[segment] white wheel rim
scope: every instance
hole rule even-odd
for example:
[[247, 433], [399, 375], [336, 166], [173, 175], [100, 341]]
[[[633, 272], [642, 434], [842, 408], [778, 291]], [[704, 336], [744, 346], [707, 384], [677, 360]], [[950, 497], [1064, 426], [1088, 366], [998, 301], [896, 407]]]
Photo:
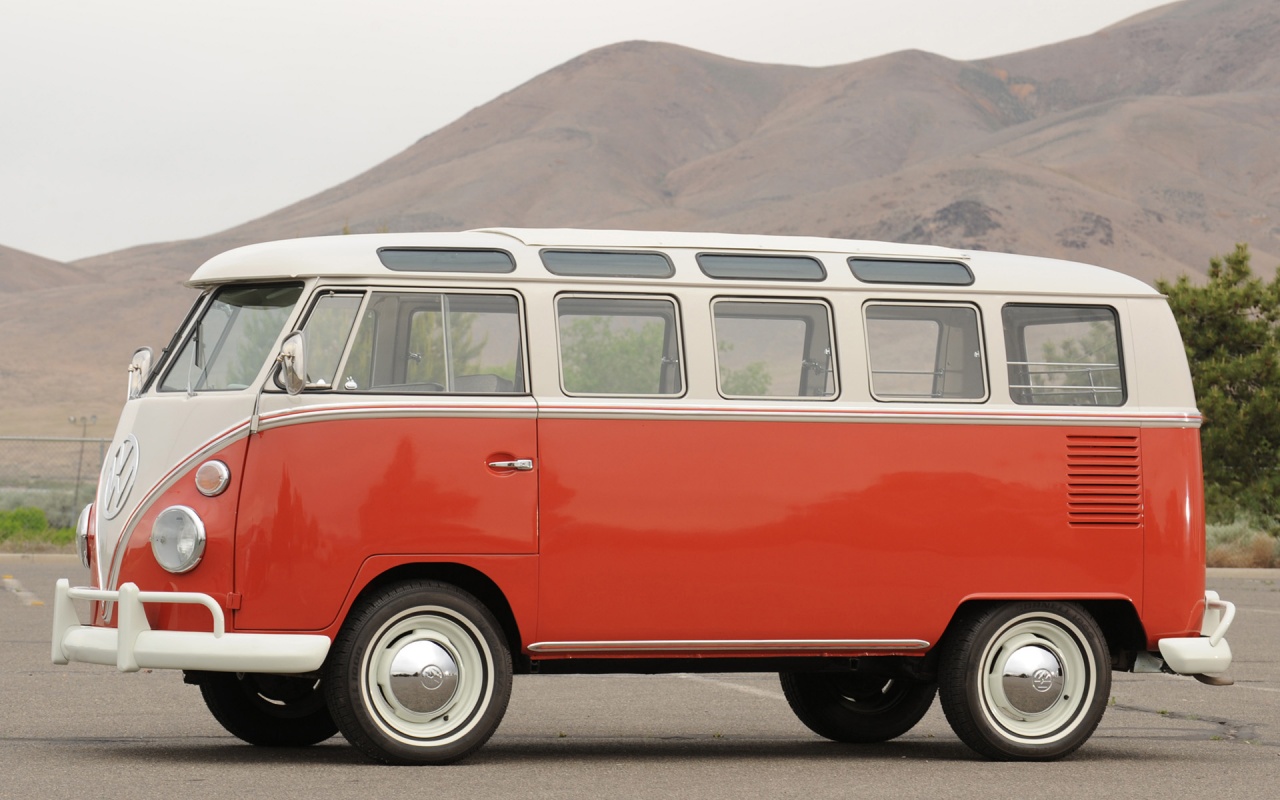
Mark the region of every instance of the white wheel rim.
[[[982, 651], [978, 681], [982, 712], [987, 721], [1011, 741], [1026, 744], [1048, 744], [1068, 736], [1083, 720], [1083, 714], [1097, 689], [1097, 665], [1084, 634], [1069, 621], [1056, 615], [1034, 612], [1018, 616], [1004, 625], [991, 639]], [[1061, 696], [1044, 710], [1033, 712], [1021, 710], [1006, 694], [1004, 683], [1006, 668], [1013, 655], [1029, 647], [1041, 648], [1051, 654], [1061, 667], [1062, 677]]]
[[[374, 721], [385, 734], [403, 743], [414, 746], [442, 746], [457, 740], [475, 726], [492, 697], [494, 678], [492, 654], [482, 634], [470, 621], [446, 608], [435, 606], [419, 606], [402, 612], [381, 626], [362, 655], [360, 670], [362, 695]], [[427, 713], [415, 711], [399, 700], [392, 689], [392, 664], [397, 654], [415, 642], [431, 642], [446, 652], [457, 669], [457, 686], [446, 703]]]

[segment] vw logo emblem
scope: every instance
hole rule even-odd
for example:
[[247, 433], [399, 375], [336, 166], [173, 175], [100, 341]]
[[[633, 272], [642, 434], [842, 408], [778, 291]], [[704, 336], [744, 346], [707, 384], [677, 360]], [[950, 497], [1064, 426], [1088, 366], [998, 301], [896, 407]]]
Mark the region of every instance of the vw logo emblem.
[[435, 665], [430, 665], [423, 670], [421, 674], [422, 683], [424, 687], [429, 690], [434, 690], [440, 688], [444, 681], [444, 673], [442, 669]]
[[1051, 671], [1044, 668], [1036, 669], [1032, 676], [1031, 683], [1032, 687], [1037, 691], [1042, 693], [1050, 690], [1053, 686], [1055, 677]]
[[131, 433], [114, 451], [107, 462], [104, 474], [104, 484], [102, 496], [103, 510], [103, 517], [108, 520], [117, 516], [123, 508], [132, 488], [137, 474], [139, 454], [138, 440]]

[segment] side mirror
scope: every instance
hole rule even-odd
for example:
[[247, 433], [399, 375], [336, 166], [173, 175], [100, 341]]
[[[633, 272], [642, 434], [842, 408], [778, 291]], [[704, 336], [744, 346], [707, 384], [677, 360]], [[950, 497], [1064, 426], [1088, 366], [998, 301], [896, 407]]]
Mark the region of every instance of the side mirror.
[[302, 392], [307, 386], [304, 342], [302, 332], [296, 331], [287, 336], [282, 343], [276, 360], [280, 367], [281, 378], [289, 395], [296, 395]]
[[150, 373], [152, 364], [152, 350], [148, 347], [142, 347], [134, 352], [128, 370], [128, 380], [127, 399], [131, 400], [140, 396], [144, 385]]

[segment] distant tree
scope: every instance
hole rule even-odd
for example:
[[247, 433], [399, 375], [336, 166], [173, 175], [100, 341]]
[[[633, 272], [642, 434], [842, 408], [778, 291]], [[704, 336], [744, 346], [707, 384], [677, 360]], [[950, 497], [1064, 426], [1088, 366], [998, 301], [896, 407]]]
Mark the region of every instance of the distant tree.
[[1208, 512], [1212, 521], [1225, 522], [1234, 517], [1237, 510], [1246, 510], [1274, 522], [1280, 519], [1280, 274], [1268, 282], [1252, 274], [1248, 246], [1240, 243], [1231, 254], [1211, 259], [1207, 284], [1194, 286], [1185, 275], [1173, 283], [1158, 281], [1156, 287], [1167, 295], [1184, 340], [1199, 407], [1205, 418], [1201, 432]]
[[725, 394], [743, 396], [764, 396], [769, 394], [772, 386], [772, 377], [769, 373], [767, 364], [763, 361], [755, 361], [738, 368], [728, 367], [725, 362], [735, 347], [731, 342], [719, 339], [717, 343], [720, 378], [720, 388]]
[[615, 325], [616, 319], [608, 316], [582, 316], [561, 323], [561, 343], [565, 387], [573, 392], [591, 393], [650, 394], [658, 392], [661, 382], [665, 335], [663, 322], [656, 318], [630, 326]]

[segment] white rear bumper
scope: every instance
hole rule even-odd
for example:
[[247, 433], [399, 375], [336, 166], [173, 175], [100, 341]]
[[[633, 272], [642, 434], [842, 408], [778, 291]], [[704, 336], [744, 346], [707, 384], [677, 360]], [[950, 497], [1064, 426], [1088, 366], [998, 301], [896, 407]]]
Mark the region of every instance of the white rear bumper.
[[1225, 672], [1232, 664], [1232, 653], [1228, 643], [1224, 637], [1234, 619], [1235, 607], [1233, 603], [1221, 600], [1215, 591], [1206, 591], [1206, 605], [1200, 637], [1160, 639], [1158, 643], [1161, 655], [1170, 669], [1179, 674], [1190, 675], [1216, 675]]
[[[291, 674], [315, 671], [322, 665], [331, 642], [326, 636], [314, 634], [260, 634], [226, 633], [223, 610], [211, 596], [196, 593], [142, 592], [132, 582], [121, 585], [118, 591], [69, 586], [67, 579], [60, 579], [56, 585], [51, 655], [53, 663], [63, 665], [73, 661], [115, 666], [122, 672], [133, 672], [143, 668]], [[147, 603], [176, 603], [204, 605], [212, 615], [212, 632], [151, 630], [143, 606]], [[82, 625], [72, 601], [78, 599], [118, 603], [117, 629]]]

